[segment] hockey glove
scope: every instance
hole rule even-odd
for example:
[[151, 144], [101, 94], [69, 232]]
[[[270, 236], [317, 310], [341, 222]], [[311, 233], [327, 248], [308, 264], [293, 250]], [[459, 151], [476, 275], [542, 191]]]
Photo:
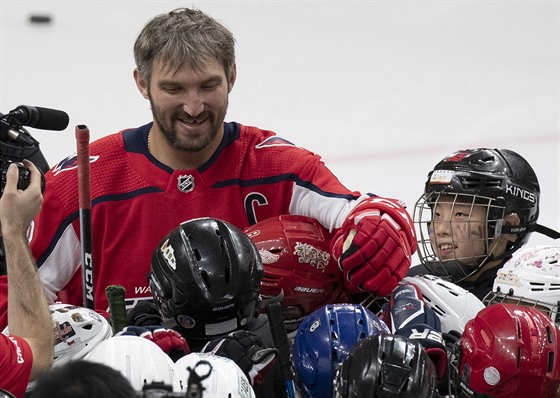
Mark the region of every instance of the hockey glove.
[[158, 326], [162, 325], [162, 319], [158, 309], [155, 303], [151, 300], [139, 300], [136, 305], [127, 312], [128, 325], [137, 326]]
[[148, 326], [144, 327], [134, 326], [128, 326], [116, 335], [131, 335], [143, 337], [157, 344], [163, 351], [169, 355], [174, 362], [183, 356], [190, 353], [190, 349], [184, 337], [182, 337], [180, 333], [172, 329], [167, 329], [162, 326]]
[[215, 338], [203, 347], [202, 352], [210, 353], [232, 359], [238, 365], [248, 378], [253, 386], [260, 384], [264, 381], [264, 376], [273, 366], [279, 351], [274, 348], [266, 348], [258, 335], [250, 331], [241, 330], [233, 332], [222, 338]]
[[416, 237], [411, 218], [402, 205], [396, 200], [378, 197], [372, 197], [361, 202], [351, 212], [341, 227], [335, 234], [332, 240], [332, 252], [345, 276], [347, 293], [353, 294], [362, 291], [368, 291], [380, 296], [387, 296], [406, 275], [411, 265], [411, 256], [416, 250]]
[[447, 372], [448, 364], [447, 352], [443, 339], [440, 320], [437, 314], [429, 307], [424, 304], [421, 293], [417, 287], [409, 283], [405, 283], [400, 285], [392, 292], [390, 303], [391, 329], [392, 333], [400, 335], [412, 340], [416, 340], [422, 345], [436, 367], [439, 381], [443, 380]]

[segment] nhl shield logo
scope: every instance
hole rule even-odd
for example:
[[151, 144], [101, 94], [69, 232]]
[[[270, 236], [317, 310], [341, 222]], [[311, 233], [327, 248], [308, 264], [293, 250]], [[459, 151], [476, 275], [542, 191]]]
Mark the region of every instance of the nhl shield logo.
[[194, 188], [194, 177], [191, 175], [182, 175], [178, 177], [178, 189], [183, 192], [187, 193], [192, 191]]

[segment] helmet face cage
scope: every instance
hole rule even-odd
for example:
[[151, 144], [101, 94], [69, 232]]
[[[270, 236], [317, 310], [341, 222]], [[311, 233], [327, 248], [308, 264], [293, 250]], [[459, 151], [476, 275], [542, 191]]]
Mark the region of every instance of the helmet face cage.
[[[428, 175], [423, 195], [416, 204], [414, 217], [420, 239], [419, 246], [419, 256], [422, 262], [435, 274], [457, 282], [474, 273], [490, 260], [506, 258], [525, 243], [536, 226], [539, 210], [540, 187], [535, 172], [525, 159], [513, 151], [502, 149], [479, 148], [459, 151], [451, 154], [438, 163]], [[442, 250], [430, 235], [431, 222], [436, 220], [434, 216], [435, 204], [446, 202], [448, 207], [457, 202], [465, 205], [472, 204], [472, 208], [467, 214], [479, 213], [478, 206], [486, 206], [487, 216], [486, 241], [479, 237], [481, 243], [485, 243], [486, 251], [480, 250], [456, 254], [456, 259], [449, 253], [450, 245]], [[515, 234], [515, 241], [507, 241], [503, 254], [499, 252], [492, 253], [493, 240], [503, 234]], [[519, 225], [504, 225], [504, 216], [514, 214], [519, 218]], [[459, 224], [454, 224], [457, 233]]]
[[504, 217], [505, 207], [500, 205], [498, 200], [476, 195], [431, 192], [422, 196], [416, 204], [414, 214], [414, 221], [416, 225], [419, 238], [418, 243], [418, 254], [421, 261], [433, 274], [454, 282], [458, 282], [473, 274], [491, 259], [495, 239], [500, 235]]
[[549, 316], [554, 323], [560, 327], [560, 313], [559, 306], [560, 300], [555, 304], [543, 301], [535, 300], [525, 297], [516, 296], [507, 292], [502, 292], [499, 286], [497, 291], [491, 291], [484, 297], [483, 302], [485, 306], [489, 306], [495, 304], [505, 303], [518, 305], [526, 307], [534, 308]]

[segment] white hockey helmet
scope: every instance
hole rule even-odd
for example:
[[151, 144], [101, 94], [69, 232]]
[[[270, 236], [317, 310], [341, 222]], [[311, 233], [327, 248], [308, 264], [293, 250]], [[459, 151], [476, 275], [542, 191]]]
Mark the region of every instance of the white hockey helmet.
[[447, 333], [451, 330], [455, 330], [462, 333], [466, 324], [470, 319], [474, 318], [479, 311], [485, 307], [483, 303], [474, 295], [454, 283], [444, 280], [436, 276], [428, 275], [421, 275], [410, 277], [405, 277], [403, 281], [414, 284], [421, 290], [424, 302], [440, 317], [442, 332]]
[[110, 325], [104, 317], [91, 309], [67, 304], [53, 304], [49, 306], [53, 324], [54, 350], [54, 357], [53, 366], [59, 366], [64, 364], [71, 360], [81, 359], [97, 345], [112, 336], [112, 330]]
[[189, 377], [191, 377], [191, 372], [195, 372], [201, 382], [203, 389], [202, 396], [205, 398], [255, 398], [255, 394], [246, 376], [236, 363], [232, 360], [225, 357], [213, 355], [209, 353], [191, 353], [182, 357], [175, 363], [176, 373], [180, 383], [182, 392], [187, 393], [189, 385]]
[[84, 359], [89, 361], [101, 363], [121, 372], [131, 384], [135, 390], [141, 391], [145, 384], [149, 384], [153, 382], [160, 382], [173, 388], [176, 392], [179, 385], [175, 376], [175, 371], [173, 362], [169, 356], [155, 343], [143, 337], [128, 335], [118, 335], [104, 341], [96, 346]]
[[560, 302], [560, 246], [540, 245], [529, 247], [524, 247], [515, 252], [498, 272], [494, 281], [493, 290], [484, 299], [484, 303], [488, 305], [503, 302], [513, 303], [536, 308], [548, 314], [556, 323], [560, 324], [559, 306]]

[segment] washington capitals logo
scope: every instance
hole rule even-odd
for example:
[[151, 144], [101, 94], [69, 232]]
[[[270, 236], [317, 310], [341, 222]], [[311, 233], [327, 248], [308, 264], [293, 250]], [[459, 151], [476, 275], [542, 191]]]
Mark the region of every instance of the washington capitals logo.
[[[54, 176], [62, 172], [72, 170], [77, 168], [77, 155], [75, 154], [69, 156], [62, 160], [54, 166], [52, 170]], [[89, 156], [89, 162], [92, 163], [98, 160], [100, 156]]]
[[294, 144], [289, 141], [279, 137], [275, 136], [271, 136], [255, 146], [255, 148], [259, 149], [262, 148], [280, 146], [295, 146]]

